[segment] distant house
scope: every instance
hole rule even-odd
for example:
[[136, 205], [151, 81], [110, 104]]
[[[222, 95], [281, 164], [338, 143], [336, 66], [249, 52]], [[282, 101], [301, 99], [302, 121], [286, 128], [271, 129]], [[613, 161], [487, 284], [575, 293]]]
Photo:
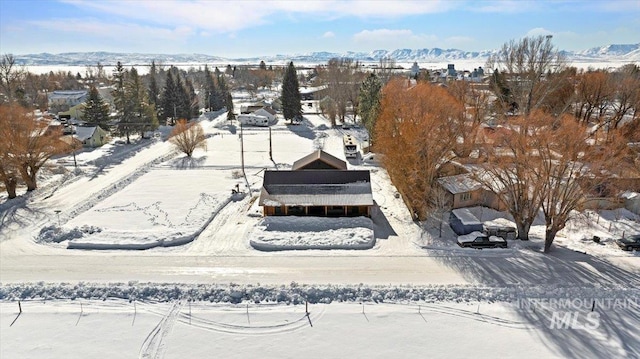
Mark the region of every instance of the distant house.
[[300, 89], [301, 100], [306, 101], [315, 100], [319, 100], [323, 98], [327, 95], [327, 90], [328, 86], [324, 85], [323, 86], [313, 87], [304, 87]]
[[56, 111], [67, 110], [86, 101], [88, 97], [88, 92], [85, 90], [77, 90], [73, 91], [54, 91], [48, 94], [48, 104], [49, 108], [56, 109]]
[[80, 120], [84, 119], [84, 114], [86, 106], [84, 102], [73, 106], [68, 109], [70, 110], [58, 112], [58, 116], [62, 118], [72, 118]]
[[272, 123], [276, 120], [277, 116], [277, 114], [275, 110], [269, 107], [263, 107], [253, 112], [254, 115], [266, 117], [269, 121], [271, 123]]
[[291, 171], [274, 171], [268, 170], [264, 172], [264, 179], [258, 204], [263, 207], [263, 215], [268, 216], [276, 216], [280, 215], [299, 216], [338, 217], [370, 216], [374, 205], [370, 177], [370, 172], [365, 170], [349, 171], [345, 162], [320, 150], [295, 161]]
[[83, 146], [88, 147], [98, 147], [104, 145], [109, 139], [109, 133], [98, 126], [87, 127], [79, 126], [75, 126], [76, 131], [73, 137], [81, 142]]
[[268, 107], [268, 105], [265, 101], [261, 100], [247, 105], [241, 106], [241, 114], [248, 114], [253, 113], [253, 112], [263, 108]]
[[411, 77], [415, 77], [420, 71], [420, 70], [419, 66], [417, 62], [414, 62], [410, 70], [410, 75]]

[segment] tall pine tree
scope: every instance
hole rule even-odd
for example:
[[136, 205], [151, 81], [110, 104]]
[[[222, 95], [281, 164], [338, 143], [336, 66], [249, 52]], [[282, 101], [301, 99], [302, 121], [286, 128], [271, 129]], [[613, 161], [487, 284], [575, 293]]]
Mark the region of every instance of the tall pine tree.
[[294, 118], [295, 119], [301, 118], [302, 114], [301, 103], [301, 97], [299, 89], [299, 84], [296, 70], [292, 62], [290, 62], [284, 74], [283, 81], [281, 99], [284, 119], [289, 120], [293, 123]]
[[142, 136], [144, 131], [155, 130], [158, 126], [158, 122], [154, 107], [149, 101], [148, 94], [135, 67], [133, 67], [130, 71], [125, 87], [127, 98], [127, 104], [131, 117], [132, 129], [139, 131]]
[[380, 94], [382, 87], [382, 83], [376, 74], [371, 73], [362, 84], [360, 88], [359, 95], [358, 108], [362, 123], [369, 132], [369, 138], [373, 138], [373, 130], [375, 127], [375, 122], [378, 116], [380, 108]]
[[150, 66], [149, 79], [149, 88], [148, 92], [149, 102], [153, 105], [156, 110], [160, 108], [160, 89], [157, 82], [157, 70], [156, 65], [154, 60]]
[[86, 121], [91, 124], [98, 125], [107, 130], [107, 124], [109, 120], [109, 106], [104, 101], [100, 95], [99, 92], [95, 86], [91, 86], [89, 93], [88, 99], [85, 103], [85, 112], [84, 116]]

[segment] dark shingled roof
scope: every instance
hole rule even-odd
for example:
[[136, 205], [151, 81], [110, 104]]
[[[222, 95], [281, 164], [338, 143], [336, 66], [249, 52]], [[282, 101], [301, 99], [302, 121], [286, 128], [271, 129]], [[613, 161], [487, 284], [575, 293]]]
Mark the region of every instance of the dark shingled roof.
[[346, 162], [339, 159], [321, 150], [317, 150], [312, 153], [298, 160], [293, 163], [292, 170], [309, 169], [320, 169], [318, 168], [304, 168], [310, 165], [310, 167], [314, 167], [312, 164], [313, 162], [320, 161], [335, 169], [340, 170], [346, 170], [347, 168]]
[[358, 206], [373, 205], [373, 202], [369, 171], [351, 171], [333, 170], [313, 171], [309, 170], [295, 171], [271, 171], [267, 170], [264, 174], [264, 182], [259, 202], [260, 206], [276, 206], [283, 205], [292, 206], [296, 205], [309, 206]]

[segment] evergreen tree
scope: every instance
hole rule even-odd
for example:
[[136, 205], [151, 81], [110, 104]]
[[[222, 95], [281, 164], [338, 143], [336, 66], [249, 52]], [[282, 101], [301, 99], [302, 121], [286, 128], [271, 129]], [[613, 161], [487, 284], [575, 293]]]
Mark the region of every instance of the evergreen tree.
[[231, 122], [236, 119], [236, 117], [234, 111], [234, 106], [231, 93], [227, 92], [226, 102], [227, 116], [227, 120]]
[[266, 66], [265, 62], [261, 60], [259, 65], [259, 69], [262, 70], [266, 70]]
[[187, 118], [192, 118], [198, 116], [199, 112], [199, 103], [198, 98], [193, 85], [192, 81], [187, 79], [186, 82], [186, 86], [187, 98], [189, 102], [188, 105], [188, 109], [189, 117]]
[[187, 91], [186, 84], [183, 84], [182, 80], [178, 72], [178, 69], [174, 67], [175, 74], [176, 90], [176, 111], [178, 119], [184, 119], [188, 120], [192, 117], [190, 111], [190, 98]]
[[361, 85], [359, 93], [358, 109], [363, 124], [369, 132], [370, 138], [372, 138], [373, 130], [375, 127], [375, 122], [378, 116], [380, 108], [380, 92], [382, 88], [382, 83], [376, 74], [371, 73]]
[[129, 73], [129, 76], [125, 86], [127, 98], [127, 105], [129, 108], [129, 112], [131, 115], [131, 131], [135, 130], [140, 131], [141, 135], [144, 134], [144, 131], [153, 130], [159, 127], [154, 105], [149, 102], [148, 94], [136, 69], [132, 68]]
[[125, 86], [127, 73], [120, 61], [118, 61], [113, 73], [114, 83], [114, 89], [112, 92], [114, 104], [118, 118], [118, 132], [126, 136], [127, 144], [130, 144], [130, 135], [133, 130], [132, 125], [133, 120], [130, 112], [131, 108], [127, 102], [127, 96]]
[[230, 64], [228, 64], [225, 70], [225, 74], [231, 76], [233, 75], [233, 70]]
[[211, 73], [207, 65], [205, 65], [204, 72], [205, 79], [204, 80], [204, 95], [203, 97], [205, 102], [204, 106], [206, 110], [211, 111], [213, 107], [212, 95], [213, 95], [215, 84]]
[[86, 121], [89, 123], [101, 126], [105, 129], [107, 128], [107, 123], [109, 120], [109, 106], [103, 100], [95, 86], [91, 86], [89, 93], [89, 97], [85, 103], [85, 111], [84, 116]]
[[158, 109], [160, 104], [159, 97], [160, 99], [160, 90], [157, 81], [157, 69], [154, 61], [152, 61], [149, 74], [149, 89], [148, 93], [149, 101], [153, 105], [155, 109]]
[[293, 62], [290, 62], [284, 74], [283, 81], [281, 99], [284, 118], [293, 122], [293, 120], [302, 117], [301, 101], [301, 97], [299, 89], [299, 84], [295, 67], [294, 68]]
[[171, 119], [170, 123], [174, 125], [178, 117], [177, 106], [178, 91], [174, 79], [173, 71], [167, 71], [167, 77], [165, 85], [162, 93], [161, 100], [161, 118], [166, 121], [169, 117]]

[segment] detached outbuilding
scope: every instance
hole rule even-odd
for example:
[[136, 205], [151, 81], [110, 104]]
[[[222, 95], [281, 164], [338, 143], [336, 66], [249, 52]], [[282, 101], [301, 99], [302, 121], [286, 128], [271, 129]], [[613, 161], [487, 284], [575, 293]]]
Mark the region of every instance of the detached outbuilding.
[[449, 221], [450, 226], [454, 232], [458, 235], [464, 235], [469, 234], [476, 231], [482, 232], [484, 230], [483, 223], [476, 218], [468, 209], [465, 208], [453, 209], [450, 214]]

